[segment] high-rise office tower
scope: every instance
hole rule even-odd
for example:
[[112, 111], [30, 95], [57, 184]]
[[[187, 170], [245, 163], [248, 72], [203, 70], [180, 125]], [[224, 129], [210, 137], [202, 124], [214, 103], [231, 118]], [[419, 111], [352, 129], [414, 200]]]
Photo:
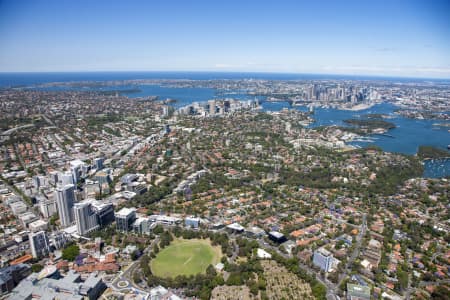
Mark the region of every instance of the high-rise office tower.
[[100, 227], [103, 227], [108, 225], [112, 223], [115, 219], [114, 209], [112, 204], [110, 203], [102, 203], [98, 201], [94, 201], [90, 204], [93, 210], [97, 216], [98, 223]]
[[85, 164], [83, 161], [76, 159], [77, 160], [70, 161], [70, 171], [72, 175], [73, 179], [73, 183], [76, 184], [78, 183], [82, 176], [86, 176], [89, 170], [89, 165]]
[[75, 197], [75, 188], [73, 184], [70, 184], [57, 188], [55, 193], [58, 212], [61, 224], [63, 227], [67, 227], [71, 225], [74, 221], [73, 212], [73, 208]]
[[208, 101], [209, 107], [209, 113], [210, 115], [214, 115], [216, 112], [216, 101], [214, 100], [210, 100]]
[[37, 198], [39, 206], [40, 211], [44, 218], [49, 218], [57, 212], [56, 201], [53, 199], [48, 199], [44, 197], [40, 197], [38, 198]]
[[126, 208], [122, 208], [119, 212], [115, 213], [116, 226], [118, 231], [126, 232], [130, 230], [131, 228], [132, 223], [135, 221], [136, 217], [136, 213], [135, 209]]
[[50, 244], [47, 236], [45, 231], [40, 231], [38, 232], [29, 234], [30, 247], [32, 254], [33, 257], [38, 259], [44, 257], [48, 255], [50, 251]]
[[75, 221], [77, 228], [77, 230], [80, 235], [84, 235], [92, 231], [97, 229], [99, 226], [98, 222], [98, 218], [96, 214], [91, 205], [90, 201], [86, 201], [81, 203], [76, 203], [74, 206], [74, 215]]
[[75, 182], [73, 176], [71, 172], [63, 172], [65, 173], [60, 173], [58, 176], [58, 181], [60, 184], [64, 186], [70, 184], [74, 184]]
[[98, 170], [102, 170], [104, 167], [103, 162], [104, 164], [105, 159], [102, 157], [98, 157], [100, 158], [95, 158], [94, 161], [94, 168], [96, 168]]

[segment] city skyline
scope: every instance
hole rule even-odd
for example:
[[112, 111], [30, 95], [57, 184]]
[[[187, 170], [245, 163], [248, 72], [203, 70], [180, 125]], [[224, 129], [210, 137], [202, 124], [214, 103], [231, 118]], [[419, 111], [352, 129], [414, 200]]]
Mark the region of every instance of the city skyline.
[[125, 2], [49, 1], [1, 1], [0, 9], [0, 72], [62, 72], [85, 71], [194, 71], [304, 73], [450, 78], [450, 29], [449, 4], [444, 1], [419, 1], [371, 2], [349, 1], [342, 2], [324, 1], [317, 3], [286, 1], [282, 3], [262, 3], [253, 1], [217, 3], [198, 1], [186, 3], [175, 1], [168, 3], [148, 3], [141, 1]]

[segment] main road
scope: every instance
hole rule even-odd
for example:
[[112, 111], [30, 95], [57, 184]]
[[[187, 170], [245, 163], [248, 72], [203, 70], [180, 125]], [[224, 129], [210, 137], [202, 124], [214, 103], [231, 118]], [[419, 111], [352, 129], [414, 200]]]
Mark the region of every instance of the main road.
[[[115, 278], [111, 284], [112, 288], [118, 291], [121, 290], [130, 288], [130, 284], [131, 285], [136, 289], [143, 289], [133, 281], [133, 275], [136, 270], [140, 265], [140, 262], [142, 258], [142, 255], [139, 259], [134, 262], [125, 270], [120, 272], [116, 278]], [[146, 254], [150, 253], [151, 250], [155, 244], [159, 243], [159, 236], [156, 236], [155, 238], [150, 244], [144, 251], [143, 255]], [[127, 282], [129, 283], [126, 287], [122, 287], [118, 286], [119, 282]]]

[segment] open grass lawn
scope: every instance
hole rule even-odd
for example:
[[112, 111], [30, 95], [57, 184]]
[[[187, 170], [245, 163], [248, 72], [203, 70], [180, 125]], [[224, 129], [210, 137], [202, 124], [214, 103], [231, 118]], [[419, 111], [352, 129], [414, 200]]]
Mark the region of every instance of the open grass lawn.
[[151, 260], [151, 269], [153, 274], [160, 277], [175, 277], [179, 275], [185, 275], [187, 276], [205, 272], [208, 265], [212, 264], [213, 266], [219, 262], [222, 254], [220, 247], [212, 247], [209, 240], [194, 239], [190, 240], [176, 239], [168, 246], [159, 252], [155, 259]]

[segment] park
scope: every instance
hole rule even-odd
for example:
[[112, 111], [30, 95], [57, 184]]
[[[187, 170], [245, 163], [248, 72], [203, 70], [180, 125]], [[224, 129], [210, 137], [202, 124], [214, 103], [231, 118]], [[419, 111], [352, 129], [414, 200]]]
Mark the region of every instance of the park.
[[151, 269], [153, 274], [159, 277], [166, 278], [173, 278], [182, 275], [186, 276], [195, 275], [200, 273], [204, 273], [209, 265], [215, 265], [219, 262], [222, 255], [220, 247], [212, 246], [209, 240], [199, 239], [183, 240], [185, 239], [175, 239], [170, 245], [166, 247], [157, 254], [156, 258], [151, 261]]

